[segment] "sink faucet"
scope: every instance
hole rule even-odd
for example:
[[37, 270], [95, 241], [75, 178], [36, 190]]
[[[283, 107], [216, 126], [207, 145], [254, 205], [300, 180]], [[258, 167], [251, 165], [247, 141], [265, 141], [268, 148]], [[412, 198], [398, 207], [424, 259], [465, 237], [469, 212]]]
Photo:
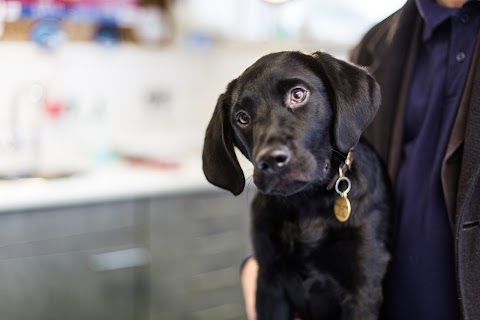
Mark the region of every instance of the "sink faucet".
[[6, 178], [17, 178], [30, 177], [36, 173], [39, 161], [40, 153], [41, 114], [43, 105], [45, 101], [45, 87], [41, 84], [37, 83], [33, 83], [17, 93], [11, 107], [10, 116], [10, 148], [11, 152], [10, 163], [1, 174]]

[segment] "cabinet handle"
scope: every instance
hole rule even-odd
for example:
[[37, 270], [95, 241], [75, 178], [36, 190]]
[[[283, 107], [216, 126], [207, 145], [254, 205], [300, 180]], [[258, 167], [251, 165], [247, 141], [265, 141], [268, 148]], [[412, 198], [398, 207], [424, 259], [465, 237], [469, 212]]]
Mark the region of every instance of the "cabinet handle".
[[149, 254], [148, 250], [142, 247], [137, 247], [128, 249], [97, 254], [90, 255], [88, 259], [88, 264], [91, 269], [95, 271], [110, 271], [114, 270], [144, 266], [148, 264], [150, 260]]

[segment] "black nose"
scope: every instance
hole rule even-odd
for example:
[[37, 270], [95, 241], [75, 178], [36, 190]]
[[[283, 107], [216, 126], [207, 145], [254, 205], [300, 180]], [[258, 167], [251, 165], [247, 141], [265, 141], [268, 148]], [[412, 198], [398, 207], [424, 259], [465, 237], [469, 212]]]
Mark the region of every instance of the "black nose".
[[275, 174], [279, 172], [283, 168], [287, 165], [290, 159], [290, 151], [286, 146], [271, 148], [260, 151], [257, 157], [256, 165], [258, 169], [265, 173], [270, 174]]

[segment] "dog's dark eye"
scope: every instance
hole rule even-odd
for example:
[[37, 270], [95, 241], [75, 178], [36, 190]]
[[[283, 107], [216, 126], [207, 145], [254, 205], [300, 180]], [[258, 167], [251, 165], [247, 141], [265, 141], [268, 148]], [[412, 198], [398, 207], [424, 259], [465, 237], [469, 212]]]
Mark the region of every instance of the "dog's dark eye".
[[292, 104], [298, 104], [304, 102], [308, 95], [308, 91], [302, 88], [295, 88], [290, 91], [290, 93], [289, 102]]
[[241, 111], [236, 114], [236, 120], [240, 125], [245, 126], [249, 124], [251, 119], [250, 120], [250, 116], [246, 113], [242, 111]]

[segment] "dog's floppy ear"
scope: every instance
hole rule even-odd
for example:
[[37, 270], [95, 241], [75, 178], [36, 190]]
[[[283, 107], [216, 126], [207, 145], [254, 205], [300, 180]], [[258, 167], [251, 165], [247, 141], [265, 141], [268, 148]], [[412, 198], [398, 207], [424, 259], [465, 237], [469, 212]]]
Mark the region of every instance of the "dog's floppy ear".
[[219, 97], [213, 115], [207, 128], [204, 142], [202, 158], [203, 162], [203, 170], [206, 177], [209, 182], [219, 187], [230, 191], [235, 195], [239, 194], [243, 191], [245, 183], [244, 175], [234, 151], [234, 133], [230, 123], [229, 116], [231, 93], [236, 82], [234, 79], [227, 87], [226, 92]]
[[335, 144], [340, 152], [347, 153], [349, 149], [357, 143], [361, 135], [370, 122], [371, 122], [379, 107], [381, 98], [379, 85], [375, 80], [366, 70], [344, 61], [335, 58], [324, 52], [317, 52], [313, 55], [321, 65], [324, 75], [328, 80], [330, 88], [326, 85], [334, 105], [334, 117], [335, 117], [333, 130]]

